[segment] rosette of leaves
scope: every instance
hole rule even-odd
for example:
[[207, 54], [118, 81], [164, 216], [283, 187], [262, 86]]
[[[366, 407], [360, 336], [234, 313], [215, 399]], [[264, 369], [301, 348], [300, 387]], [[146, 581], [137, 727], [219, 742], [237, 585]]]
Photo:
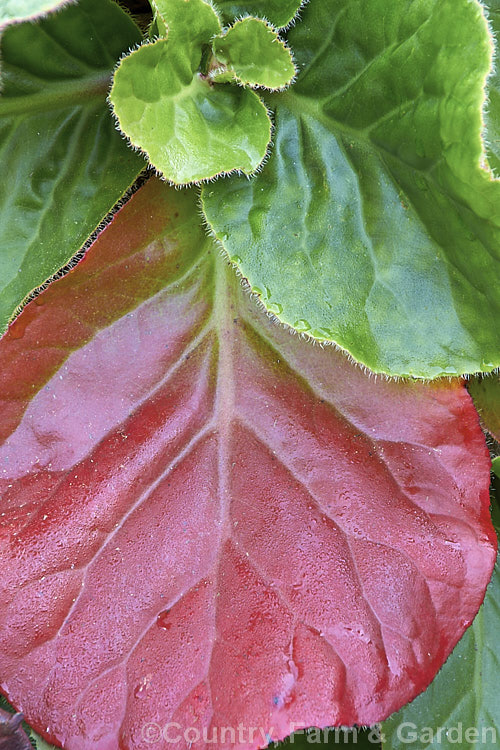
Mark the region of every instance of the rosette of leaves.
[[238, 171], [248, 174], [255, 172], [265, 159], [271, 136], [271, 122], [265, 105], [253, 88], [261, 87], [276, 91], [287, 87], [295, 76], [295, 68], [290, 51], [280, 39], [277, 30], [266, 20], [250, 16], [240, 19], [228, 29], [223, 30], [222, 21], [214, 7], [202, 0], [154, 0], [155, 24], [159, 37], [143, 45], [122, 59], [116, 71], [110, 99], [120, 127], [133, 145], [146, 153], [151, 164], [168, 180], [175, 184], [182, 185], [209, 179], [224, 173]]

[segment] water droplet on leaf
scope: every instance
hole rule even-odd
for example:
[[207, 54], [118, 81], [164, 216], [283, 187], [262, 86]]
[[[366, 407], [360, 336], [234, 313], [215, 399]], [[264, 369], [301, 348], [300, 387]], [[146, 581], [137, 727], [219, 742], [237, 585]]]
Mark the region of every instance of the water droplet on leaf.
[[157, 618], [157, 626], [165, 630], [169, 630], [171, 628], [172, 624], [170, 620], [170, 609], [160, 612]]
[[283, 308], [281, 304], [277, 303], [268, 303], [267, 307], [268, 307], [269, 311], [274, 313], [277, 314], [281, 314], [283, 310]]
[[294, 328], [299, 331], [309, 331], [311, 328], [310, 324], [305, 320], [301, 319], [294, 323]]

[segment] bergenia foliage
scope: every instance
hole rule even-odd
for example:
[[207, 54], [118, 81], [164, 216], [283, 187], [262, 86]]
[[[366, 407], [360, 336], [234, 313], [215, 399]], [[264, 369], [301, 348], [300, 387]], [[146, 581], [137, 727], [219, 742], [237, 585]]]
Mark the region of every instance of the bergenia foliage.
[[[425, 689], [477, 614], [493, 569], [497, 544], [489, 513], [489, 456], [478, 412], [493, 456], [498, 453], [500, 389], [497, 373], [482, 379], [421, 381], [376, 379], [353, 359], [380, 373], [428, 378], [492, 370], [500, 364], [500, 189], [496, 176], [500, 163], [500, 73], [493, 68], [493, 33], [500, 33], [500, 0], [399, 0], [152, 0], [144, 34], [115, 0], [76, 0], [72, 3], [0, 0], [1, 52], [0, 141], [0, 325], [3, 330], [28, 293], [57, 272], [84, 245], [80, 262], [27, 305], [0, 340], [0, 689], [45, 737], [68, 750], [144, 750], [170, 722], [200, 731], [196, 748], [226, 746], [220, 728], [234, 728], [233, 747], [250, 750], [286, 736], [296, 726], [372, 724], [401, 709], [381, 730], [384, 750], [399, 748], [398, 722], [421, 722], [423, 714], [500, 728], [490, 676], [500, 655], [491, 635], [498, 624], [498, 570], [494, 575], [479, 614], [432, 687], [408, 707], [403, 705]], [[0, 737], [27, 744], [16, 722], [0, 714]], [[138, 171], [147, 164], [163, 178], [185, 189], [176, 189]], [[310, 337], [339, 345], [319, 347]]]

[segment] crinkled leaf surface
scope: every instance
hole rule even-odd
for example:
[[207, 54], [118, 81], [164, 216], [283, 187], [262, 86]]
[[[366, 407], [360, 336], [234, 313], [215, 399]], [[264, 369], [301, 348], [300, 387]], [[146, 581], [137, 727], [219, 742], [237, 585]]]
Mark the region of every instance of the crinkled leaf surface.
[[[120, 126], [133, 145], [141, 148], [155, 167], [171, 182], [182, 185], [238, 170], [248, 174], [254, 171], [264, 159], [271, 136], [271, 123], [265, 106], [254, 92], [240, 87], [214, 84], [199, 72], [204, 47], [221, 28], [216, 12], [201, 0], [178, 0], [171, 16], [167, 12], [169, 4], [156, 3], [162, 21], [168, 28], [168, 37], [142, 46], [123, 59], [115, 73], [110, 99]], [[184, 15], [183, 6], [191, 11]]]
[[228, 726], [260, 727], [258, 737], [240, 736], [235, 746], [249, 748], [290, 734], [292, 726], [373, 723], [401, 706], [426, 686], [479, 609], [495, 558], [496, 540], [489, 514], [489, 457], [469, 394], [458, 382], [434, 384], [375, 382], [333, 348], [315, 348], [269, 321], [243, 290], [234, 273], [199, 227], [195, 193], [177, 191], [155, 180], [147, 183], [116, 216], [77, 267], [28, 305], [0, 342], [0, 496], [0, 662], [1, 688], [36, 729], [68, 750], [104, 750], [111, 747], [143, 748], [147, 722], [213, 729]]
[[490, 67], [491, 47], [481, 5], [467, 0], [355, 0], [311, 0], [288, 39], [300, 72], [296, 84], [286, 92], [265, 98], [275, 113], [274, 149], [263, 171], [251, 181], [236, 178], [203, 188], [204, 208], [212, 228], [264, 304], [284, 322], [319, 339], [332, 340], [376, 372], [429, 377], [491, 369], [500, 364], [500, 186], [480, 165], [482, 146], [480, 135], [484, 79]]
[[266, 19], [272, 23], [275, 27], [280, 28], [287, 26], [294, 18], [297, 14], [303, 0], [217, 0], [216, 5], [217, 8], [226, 22], [233, 22], [240, 17], [250, 15]]
[[223, 35], [216, 38], [213, 44], [214, 52], [218, 60], [226, 65], [235, 72], [236, 78], [242, 85], [259, 86], [271, 89], [281, 89], [289, 85], [296, 73], [290, 51], [279, 38], [275, 30], [270, 26], [260, 19], [248, 17], [236, 23]]
[[57, 9], [67, 3], [76, 0], [0, 0], [0, 26], [8, 23], [15, 22], [31, 18], [36, 18], [49, 12]]
[[15, 309], [32, 290], [46, 280], [72, 257], [135, 178], [144, 165], [143, 160], [131, 151], [117, 132], [106, 101], [112, 70], [121, 54], [140, 39], [140, 32], [131, 19], [112, 0], [82, 0], [76, 5], [72, 5], [36, 23], [25, 23], [8, 27], [1, 38], [1, 72], [3, 89], [0, 99], [0, 169], [3, 177], [0, 183], [0, 332], [4, 330]]
[[500, 443], [500, 376], [498, 372], [482, 378], [476, 378], [469, 381], [468, 388], [480, 416], [482, 422], [486, 430]]

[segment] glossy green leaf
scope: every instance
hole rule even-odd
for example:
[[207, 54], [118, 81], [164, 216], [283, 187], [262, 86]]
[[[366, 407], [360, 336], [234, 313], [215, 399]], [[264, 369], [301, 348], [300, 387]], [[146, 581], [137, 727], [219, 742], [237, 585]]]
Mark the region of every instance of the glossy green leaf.
[[289, 326], [347, 349], [355, 359], [377, 372], [424, 377], [492, 370], [500, 362], [500, 186], [480, 164], [483, 153], [480, 137], [484, 82], [491, 62], [491, 44], [481, 6], [468, 0], [383, 0], [311, 0], [288, 39], [300, 72], [296, 84], [286, 92], [265, 97], [275, 114], [274, 150], [263, 172], [250, 181], [236, 178], [203, 188], [204, 209], [215, 234], [267, 308]]
[[500, 443], [500, 374], [496, 373], [489, 376], [471, 379], [468, 384], [468, 389], [473, 399], [480, 416], [484, 428]]
[[254, 92], [237, 86], [215, 85], [205, 76], [198, 72], [202, 59], [204, 43], [208, 43], [216, 30], [217, 16], [213, 13], [212, 23], [207, 22], [200, 26], [194, 25], [192, 38], [187, 25], [184, 40], [175, 33], [175, 18], [170, 27], [168, 37], [142, 46], [123, 59], [116, 71], [110, 98], [120, 126], [133, 145], [142, 149], [152, 163], [167, 179], [176, 184], [187, 184], [238, 170], [250, 175], [264, 159], [270, 138], [271, 123], [265, 106]]
[[131, 19], [112, 0], [81, 0], [78, 5], [71, 5], [37, 23], [16, 24], [5, 29], [1, 42], [3, 91], [0, 100], [0, 168], [3, 178], [0, 184], [0, 331], [4, 330], [11, 315], [27, 294], [58, 270], [76, 252], [131, 183], [144, 165], [142, 159], [131, 151], [115, 129], [106, 101], [112, 70], [122, 52], [140, 40], [140, 33]]
[[0, 0], [0, 26], [8, 23], [21, 21], [27, 19], [34, 19], [48, 12], [60, 8], [65, 4], [74, 0]]
[[296, 16], [303, 1], [304, 0], [217, 0], [216, 6], [227, 23], [234, 22], [237, 18], [248, 15], [264, 18], [278, 28], [286, 27]]
[[484, 602], [472, 625], [466, 632], [443, 667], [427, 690], [410, 704], [403, 708], [382, 725], [383, 745], [384, 750], [402, 750], [409, 747], [425, 750], [430, 747], [438, 747], [442, 750], [474, 750], [478, 747], [495, 748], [500, 738], [500, 694], [498, 690], [498, 677], [500, 666], [500, 644], [498, 636], [500, 629], [500, 569], [498, 560]]
[[223, 35], [216, 38], [213, 43], [214, 53], [219, 61], [223, 63], [233, 70], [237, 81], [244, 85], [259, 86], [271, 89], [281, 89], [289, 85], [293, 79], [296, 72], [290, 51], [279, 38], [275, 30], [261, 19], [248, 17], [237, 22]]

